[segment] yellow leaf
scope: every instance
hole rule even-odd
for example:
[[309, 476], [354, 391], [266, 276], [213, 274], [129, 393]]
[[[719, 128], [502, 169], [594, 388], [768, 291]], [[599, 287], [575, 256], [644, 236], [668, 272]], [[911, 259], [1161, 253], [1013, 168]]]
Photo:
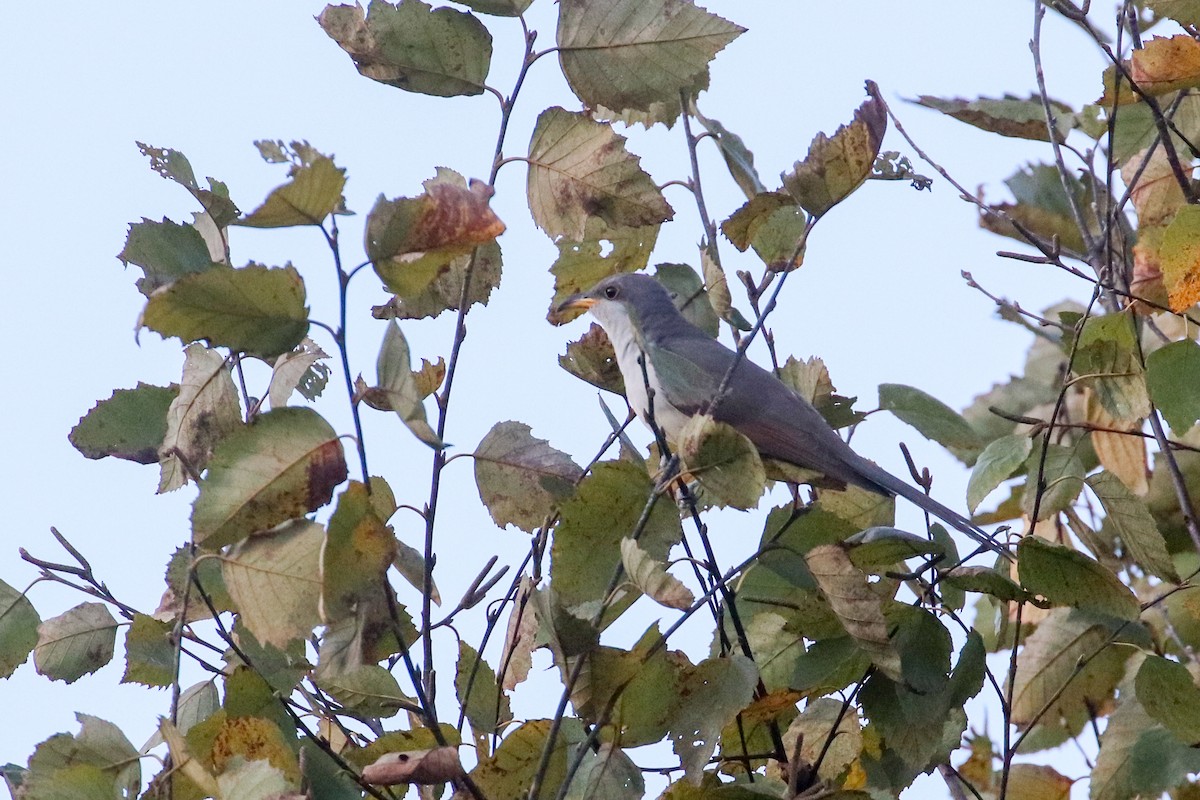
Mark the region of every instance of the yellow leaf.
[[1187, 309], [1200, 300], [1200, 207], [1188, 205], [1180, 210], [1165, 231], [1160, 251], [1161, 267], [1171, 309], [1179, 313]]
[[1146, 440], [1140, 435], [1141, 425], [1140, 421], [1122, 424], [1113, 418], [1103, 407], [1093, 393], [1089, 391], [1087, 405], [1088, 423], [1108, 430], [1094, 430], [1091, 434], [1091, 442], [1102, 466], [1117, 477], [1130, 491], [1139, 496], [1144, 496], [1149, 489]]

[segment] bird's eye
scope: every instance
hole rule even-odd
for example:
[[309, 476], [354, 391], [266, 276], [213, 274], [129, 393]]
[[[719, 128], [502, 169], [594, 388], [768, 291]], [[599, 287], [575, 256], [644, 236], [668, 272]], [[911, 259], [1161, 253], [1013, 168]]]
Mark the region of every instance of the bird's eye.
[[618, 288], [614, 286], [609, 286], [604, 289], [604, 293], [605, 297], [611, 300], [616, 298], [619, 293]]

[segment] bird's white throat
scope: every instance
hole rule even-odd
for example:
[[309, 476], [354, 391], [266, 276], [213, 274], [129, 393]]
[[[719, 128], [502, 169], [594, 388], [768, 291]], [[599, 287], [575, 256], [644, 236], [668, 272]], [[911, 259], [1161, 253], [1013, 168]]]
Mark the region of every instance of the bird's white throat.
[[650, 405], [646, 388], [647, 383], [655, 392], [653, 408], [655, 421], [668, 439], [674, 439], [676, 434], [690, 418], [673, 407], [667, 400], [650, 359], [645, 359], [645, 376], [638, 358], [644, 354], [634, 325], [625, 306], [619, 302], [607, 300], [599, 300], [589, 310], [607, 334], [613, 346], [625, 386], [626, 397], [631, 407], [648, 427], [647, 416]]

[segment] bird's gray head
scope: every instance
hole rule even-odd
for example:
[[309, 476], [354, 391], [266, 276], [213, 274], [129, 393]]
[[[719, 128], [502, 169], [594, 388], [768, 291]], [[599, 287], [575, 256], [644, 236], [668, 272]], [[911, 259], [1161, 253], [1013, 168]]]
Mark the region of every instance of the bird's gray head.
[[653, 336], [654, 331], [688, 324], [675, 306], [668, 291], [655, 279], [645, 274], [629, 273], [611, 276], [602, 280], [589, 290], [569, 297], [556, 309], [559, 313], [572, 309], [585, 309], [590, 311], [611, 336], [618, 330], [632, 329]]

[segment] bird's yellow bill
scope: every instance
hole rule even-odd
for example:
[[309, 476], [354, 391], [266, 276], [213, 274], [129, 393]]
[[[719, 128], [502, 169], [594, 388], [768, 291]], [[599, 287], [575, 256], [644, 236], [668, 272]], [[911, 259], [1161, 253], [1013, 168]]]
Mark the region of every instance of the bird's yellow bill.
[[553, 308], [547, 318], [553, 325], [561, 325], [575, 318], [580, 314], [570, 312], [585, 312], [593, 306], [598, 301], [581, 294], [577, 294], [569, 297], [559, 305]]
[[589, 309], [597, 303], [596, 299], [580, 295], [575, 295], [566, 299], [558, 308], [558, 312], [575, 309], [585, 310]]

